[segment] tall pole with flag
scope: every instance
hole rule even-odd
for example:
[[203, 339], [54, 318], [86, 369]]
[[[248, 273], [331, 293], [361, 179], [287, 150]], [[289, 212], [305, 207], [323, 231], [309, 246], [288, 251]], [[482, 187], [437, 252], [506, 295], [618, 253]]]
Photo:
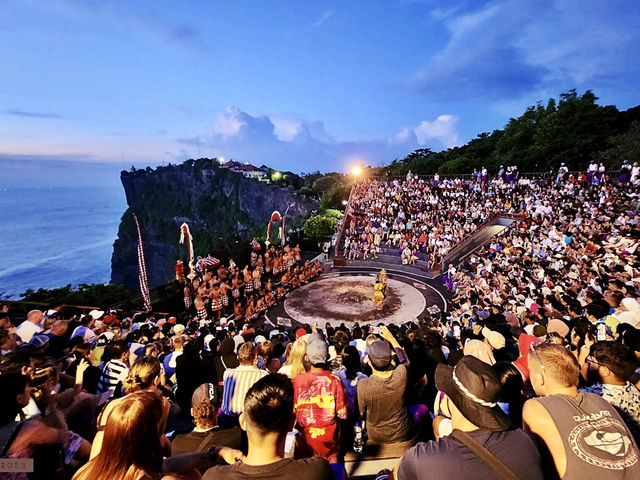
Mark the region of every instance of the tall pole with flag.
[[281, 230], [281, 246], [284, 247], [286, 242], [286, 236], [285, 223], [287, 214], [290, 208], [294, 206], [295, 204], [296, 203], [291, 203], [287, 208], [283, 216], [282, 215]]
[[143, 300], [145, 311], [151, 311], [152, 307], [151, 302], [149, 286], [144, 255], [143, 244], [139, 222], [134, 212], [133, 215], [136, 225], [138, 236], [138, 243], [137, 247], [138, 261], [139, 281], [141, 293]]

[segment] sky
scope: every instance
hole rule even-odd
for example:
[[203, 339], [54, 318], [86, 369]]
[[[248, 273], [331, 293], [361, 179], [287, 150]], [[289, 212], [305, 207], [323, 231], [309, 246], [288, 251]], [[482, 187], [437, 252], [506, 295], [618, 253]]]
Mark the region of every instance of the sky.
[[640, 104], [640, 5], [635, 1], [568, 0], [438, 1], [433, 0], [337, 1], [216, 1], [2, 0], [0, 18], [0, 148], [0, 187], [38, 182], [45, 184], [117, 184], [120, 169], [181, 162], [189, 158], [217, 157], [298, 172], [346, 171], [355, 163], [380, 166], [420, 148], [440, 150], [463, 144], [479, 134], [500, 128], [531, 105], [575, 88], [580, 93], [592, 88], [602, 105], [614, 104], [621, 110]]

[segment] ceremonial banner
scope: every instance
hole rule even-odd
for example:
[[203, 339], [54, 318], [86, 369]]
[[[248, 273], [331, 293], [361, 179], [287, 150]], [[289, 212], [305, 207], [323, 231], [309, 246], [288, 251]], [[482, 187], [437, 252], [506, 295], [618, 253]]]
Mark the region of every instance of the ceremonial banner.
[[189, 226], [185, 223], [183, 223], [180, 228], [180, 238], [179, 243], [183, 244], [186, 238], [187, 242], [188, 250], [189, 263], [188, 263], [190, 271], [187, 278], [193, 279], [195, 276], [195, 270], [194, 257], [192, 236], [190, 232]]
[[138, 236], [138, 245], [137, 249], [138, 257], [139, 282], [145, 310], [149, 312], [152, 308], [148, 281], [142, 240], [140, 226], [136, 215], [133, 212], [133, 215], [136, 225]]
[[[271, 216], [268, 226], [266, 236], [266, 243], [268, 244], [269, 241], [272, 224], [275, 221], [282, 223], [282, 218], [279, 212], [278, 211], [274, 211]], [[281, 236], [281, 231], [280, 234]]]

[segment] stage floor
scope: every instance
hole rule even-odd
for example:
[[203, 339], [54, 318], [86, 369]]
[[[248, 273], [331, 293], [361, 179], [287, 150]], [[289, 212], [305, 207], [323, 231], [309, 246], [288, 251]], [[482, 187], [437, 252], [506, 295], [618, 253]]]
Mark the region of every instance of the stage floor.
[[440, 309], [446, 309], [444, 299], [438, 291], [428, 284], [407, 276], [390, 274], [388, 284], [388, 293], [381, 308], [375, 306], [373, 302], [374, 285], [376, 274], [367, 272], [333, 272], [322, 276], [315, 281], [292, 292], [284, 303], [284, 313], [297, 324], [316, 324], [322, 327], [327, 323], [337, 326], [342, 323], [350, 326], [356, 323], [373, 325], [394, 323], [400, 324], [420, 318], [427, 309], [436, 306]]

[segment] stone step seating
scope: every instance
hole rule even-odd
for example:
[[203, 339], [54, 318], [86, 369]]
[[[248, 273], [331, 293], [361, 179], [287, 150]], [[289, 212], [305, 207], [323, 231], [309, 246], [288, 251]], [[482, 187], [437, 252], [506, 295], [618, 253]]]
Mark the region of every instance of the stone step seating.
[[381, 470], [386, 468], [392, 470], [404, 453], [407, 450], [417, 443], [417, 437], [405, 442], [389, 444], [374, 444], [368, 441], [362, 453], [347, 452], [345, 456], [345, 468], [350, 479], [353, 478], [374, 476]]

